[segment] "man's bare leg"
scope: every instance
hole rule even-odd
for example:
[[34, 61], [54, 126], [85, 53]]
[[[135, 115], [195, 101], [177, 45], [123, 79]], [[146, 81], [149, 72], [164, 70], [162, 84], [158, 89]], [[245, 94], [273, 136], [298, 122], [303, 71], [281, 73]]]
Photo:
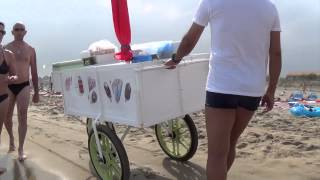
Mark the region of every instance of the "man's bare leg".
[[243, 132], [247, 126], [254, 113], [254, 111], [250, 111], [240, 107], [239, 106], [236, 110], [236, 120], [231, 133], [230, 144], [230, 146], [228, 158], [228, 171], [230, 170], [235, 159], [236, 152], [236, 148], [237, 142], [240, 136]]
[[227, 180], [227, 163], [230, 146], [230, 139], [232, 127], [234, 126], [236, 113], [236, 109], [220, 109], [216, 108], [206, 107], [205, 112], [206, 110], [207, 137], [208, 135], [208, 150], [207, 173], [207, 180]]
[[31, 87], [27, 86], [18, 94], [17, 99], [18, 120], [19, 122], [18, 130], [19, 136], [19, 149], [18, 147], [19, 160], [22, 161], [26, 159], [27, 158], [24, 152], [24, 142], [26, 137], [27, 129], [27, 115], [29, 103], [30, 95], [30, 88]]
[[16, 98], [9, 89], [8, 95], [9, 93], [9, 102], [7, 118], [4, 123], [8, 133], [9, 137], [9, 152], [15, 151], [14, 137], [13, 134], [13, 121], [12, 121], [14, 109]]

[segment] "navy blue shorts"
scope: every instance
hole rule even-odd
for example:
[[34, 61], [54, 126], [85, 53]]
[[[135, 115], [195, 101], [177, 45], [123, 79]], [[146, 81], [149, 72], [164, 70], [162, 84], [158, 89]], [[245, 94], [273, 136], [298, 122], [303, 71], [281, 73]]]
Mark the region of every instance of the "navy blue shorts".
[[257, 110], [261, 100], [261, 97], [255, 97], [243, 96], [237, 95], [225, 94], [210, 92], [207, 91], [206, 96], [206, 106], [209, 107], [216, 108], [231, 109], [235, 109], [239, 107], [245, 108], [246, 109], [250, 111], [255, 111]]

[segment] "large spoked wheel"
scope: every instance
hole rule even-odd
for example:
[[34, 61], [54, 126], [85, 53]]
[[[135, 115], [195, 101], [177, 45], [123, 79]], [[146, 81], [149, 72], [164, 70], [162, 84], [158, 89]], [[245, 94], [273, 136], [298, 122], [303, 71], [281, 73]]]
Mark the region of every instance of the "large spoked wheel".
[[[92, 123], [93, 119], [89, 118], [87, 118], [86, 121], [86, 127], [87, 133], [89, 136], [91, 129], [92, 131]], [[110, 128], [112, 128], [110, 129], [116, 133], [114, 125], [111, 123], [105, 122], [105, 125], [109, 127]]]
[[163, 151], [171, 158], [178, 161], [187, 161], [193, 157], [197, 150], [198, 144], [198, 135], [196, 127], [192, 119], [188, 114], [184, 118], [180, 118], [172, 120], [159, 124], [155, 126], [155, 130], [157, 139]]
[[90, 132], [88, 143], [89, 147], [89, 152], [92, 164], [96, 172], [100, 179], [105, 180], [128, 180], [130, 176], [130, 170], [128, 158], [126, 152], [122, 143], [118, 137], [109, 127], [102, 125], [98, 125], [97, 127], [99, 142], [101, 146], [103, 157], [102, 159], [100, 158], [93, 129]]

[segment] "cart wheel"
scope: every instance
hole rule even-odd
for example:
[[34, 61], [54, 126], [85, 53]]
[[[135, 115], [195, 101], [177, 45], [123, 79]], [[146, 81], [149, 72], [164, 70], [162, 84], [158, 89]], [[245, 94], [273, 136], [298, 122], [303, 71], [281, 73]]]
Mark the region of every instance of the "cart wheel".
[[103, 156], [103, 159], [100, 159], [95, 137], [93, 129], [90, 132], [88, 143], [89, 147], [89, 152], [92, 164], [96, 172], [100, 179], [105, 180], [128, 180], [130, 176], [130, 170], [128, 158], [126, 152], [122, 143], [118, 137], [109, 127], [102, 125], [97, 125], [97, 129]]
[[155, 126], [155, 130], [157, 139], [163, 151], [171, 158], [178, 161], [187, 161], [193, 157], [197, 150], [198, 142], [198, 135], [196, 127], [192, 119], [188, 114], [183, 119], [181, 118], [172, 120], [159, 124]]
[[[89, 136], [91, 129], [92, 131], [92, 120], [94, 119], [88, 118], [87, 118], [86, 123], [86, 127], [87, 133]], [[111, 123], [105, 122], [106, 127], [107, 126], [109, 126], [110, 129], [111, 127], [111, 130], [115, 133], [116, 133], [114, 125]]]

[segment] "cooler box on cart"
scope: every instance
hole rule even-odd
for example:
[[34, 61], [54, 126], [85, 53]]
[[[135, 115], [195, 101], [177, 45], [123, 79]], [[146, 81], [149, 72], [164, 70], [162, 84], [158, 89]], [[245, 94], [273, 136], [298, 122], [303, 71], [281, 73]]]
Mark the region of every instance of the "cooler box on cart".
[[63, 91], [65, 103], [65, 113], [70, 115], [83, 116], [91, 118], [95, 118], [100, 114], [102, 119], [115, 123], [123, 124], [138, 127], [147, 127], [190, 113], [198, 111], [204, 108], [205, 98], [205, 87], [208, 70], [208, 58], [199, 59], [193, 60], [188, 60], [182, 61], [176, 69], [172, 70], [165, 69], [163, 65], [158, 62], [151, 62], [131, 64], [126, 64], [122, 63], [96, 66], [91, 66], [77, 69], [62, 71]]

